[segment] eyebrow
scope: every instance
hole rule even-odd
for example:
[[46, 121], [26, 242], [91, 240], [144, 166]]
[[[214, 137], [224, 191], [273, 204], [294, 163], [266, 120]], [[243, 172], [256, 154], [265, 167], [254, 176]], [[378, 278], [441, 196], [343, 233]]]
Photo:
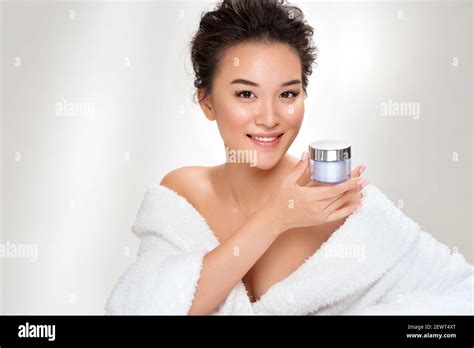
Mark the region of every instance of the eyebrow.
[[[243, 84], [252, 86], [256, 87], [260, 87], [259, 86], [257, 83], [244, 79], [239, 78], [234, 80], [229, 84]], [[301, 84], [301, 82], [299, 79], [295, 79], [283, 83], [282, 82], [281, 87], [283, 87], [296, 84]]]

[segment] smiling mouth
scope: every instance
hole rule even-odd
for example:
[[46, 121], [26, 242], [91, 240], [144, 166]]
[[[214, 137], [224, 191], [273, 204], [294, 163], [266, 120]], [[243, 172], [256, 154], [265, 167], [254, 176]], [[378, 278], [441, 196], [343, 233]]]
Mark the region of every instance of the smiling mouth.
[[284, 133], [281, 133], [277, 135], [268, 136], [258, 135], [246, 134], [247, 136], [248, 137], [259, 142], [264, 143], [271, 143], [275, 141], [277, 139], [281, 137]]

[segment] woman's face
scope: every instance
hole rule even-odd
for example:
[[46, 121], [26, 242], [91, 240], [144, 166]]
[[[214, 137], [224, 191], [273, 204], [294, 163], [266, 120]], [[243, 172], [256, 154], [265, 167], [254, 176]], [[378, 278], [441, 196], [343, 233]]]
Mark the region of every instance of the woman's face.
[[[213, 88], [211, 92], [200, 104], [207, 118], [216, 121], [227, 151], [235, 151], [256, 158], [254, 165], [261, 169], [269, 169], [275, 166], [286, 153], [299, 131], [304, 115], [304, 96], [301, 78], [302, 69], [298, 55], [287, 45], [279, 43], [244, 43], [232, 47], [226, 50], [220, 61], [213, 83]], [[233, 158], [238, 159], [238, 155]]]

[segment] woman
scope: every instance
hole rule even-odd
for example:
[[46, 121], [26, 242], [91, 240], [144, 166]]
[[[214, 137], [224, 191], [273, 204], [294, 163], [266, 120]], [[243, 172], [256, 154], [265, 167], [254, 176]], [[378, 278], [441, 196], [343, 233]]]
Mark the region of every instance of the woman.
[[139, 210], [133, 232], [142, 239], [137, 261], [122, 276], [113, 290], [106, 305], [106, 314], [270, 314], [463, 313], [472, 313], [472, 266], [460, 255], [451, 255], [448, 248], [420, 229], [418, 225], [399, 211], [377, 188], [360, 177], [365, 166], [358, 166], [346, 182], [327, 186], [309, 180], [307, 152], [298, 160], [286, 153], [302, 125], [307, 84], [316, 55], [312, 40], [313, 29], [304, 20], [301, 10], [280, 1], [224, 0], [216, 10], [205, 13], [192, 43], [191, 52], [199, 103], [206, 117], [216, 122], [228, 155], [233, 151], [248, 154], [243, 161], [229, 161], [217, 167], [183, 167], [168, 173], [158, 185], [150, 187]]

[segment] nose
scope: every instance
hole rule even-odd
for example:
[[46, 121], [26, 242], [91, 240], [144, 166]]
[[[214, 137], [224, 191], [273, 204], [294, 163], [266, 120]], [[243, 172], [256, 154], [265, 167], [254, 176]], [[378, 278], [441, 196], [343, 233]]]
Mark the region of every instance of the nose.
[[255, 119], [256, 124], [264, 126], [267, 128], [273, 128], [280, 123], [280, 118], [277, 113], [277, 109], [274, 107], [273, 102], [270, 100], [261, 104], [257, 112], [257, 115]]

